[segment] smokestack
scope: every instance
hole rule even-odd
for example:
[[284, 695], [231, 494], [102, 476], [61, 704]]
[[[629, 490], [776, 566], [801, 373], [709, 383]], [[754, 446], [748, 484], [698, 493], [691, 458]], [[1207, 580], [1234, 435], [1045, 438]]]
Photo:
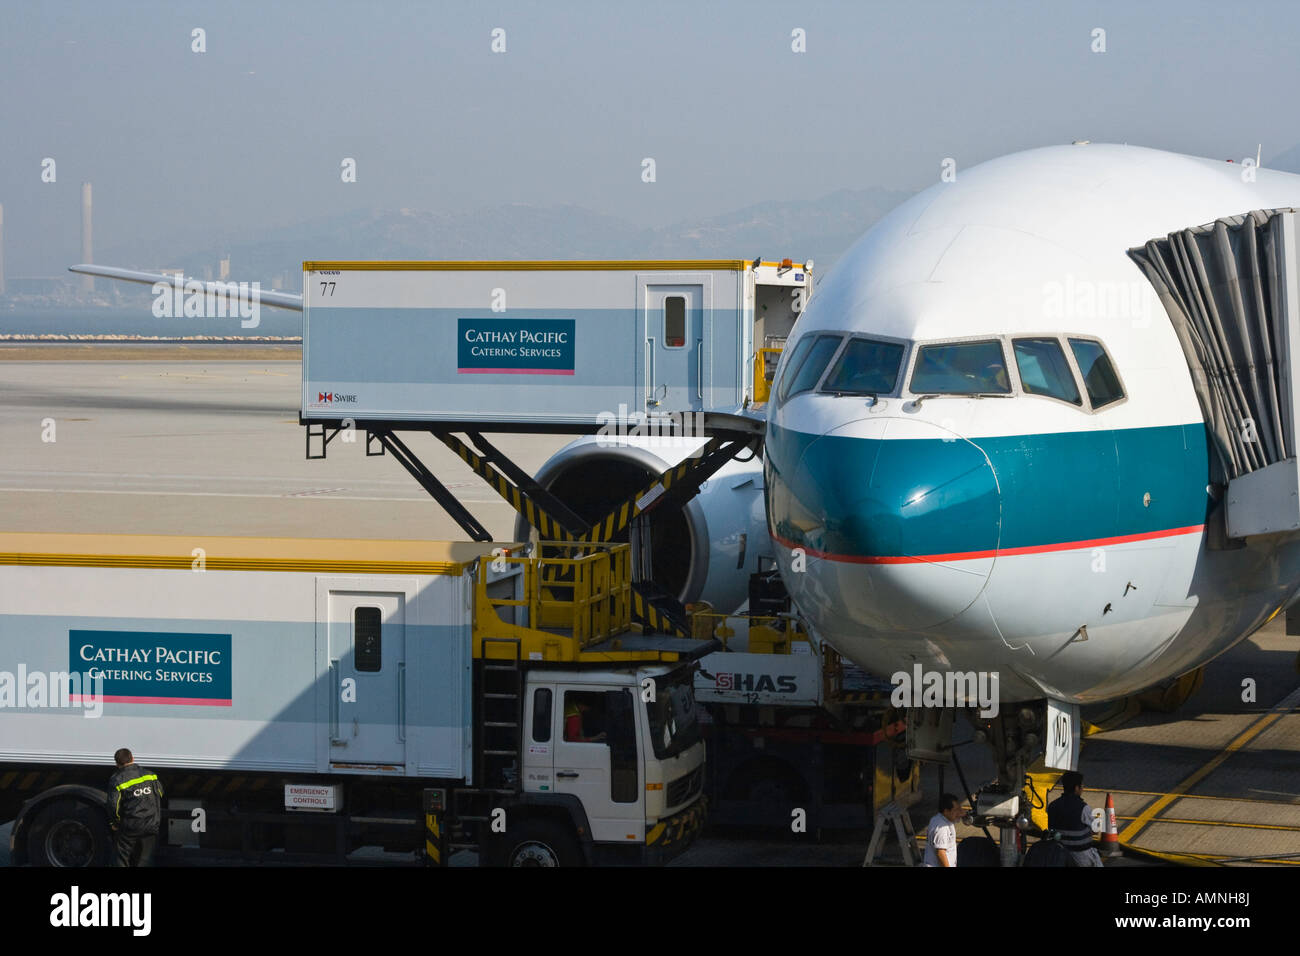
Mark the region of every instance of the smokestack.
[[3, 231], [3, 205], [0, 203], [0, 296], [4, 296], [6, 292], [4, 262]]
[[[81, 258], [83, 263], [93, 263], [92, 218], [92, 188], [91, 183], [85, 181], [82, 185], [82, 192], [81, 213], [82, 217], [81, 230]], [[81, 292], [88, 295], [94, 293], [94, 276], [82, 276], [81, 281]]]

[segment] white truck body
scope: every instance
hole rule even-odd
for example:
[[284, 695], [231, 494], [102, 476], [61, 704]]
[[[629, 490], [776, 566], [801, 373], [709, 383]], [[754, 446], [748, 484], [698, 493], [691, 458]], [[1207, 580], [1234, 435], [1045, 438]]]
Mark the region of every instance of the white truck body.
[[485, 262], [304, 262], [302, 422], [434, 422], [587, 431], [618, 417], [739, 409], [754, 399], [755, 352], [769, 336], [784, 340], [811, 289], [811, 274], [802, 264], [724, 260], [675, 261]]
[[[469, 778], [471, 739], [470, 700], [472, 559], [490, 547], [423, 545], [427, 560], [408, 564], [408, 573], [328, 573], [331, 562], [304, 556], [300, 568], [268, 569], [210, 567], [193, 571], [185, 539], [154, 539], [183, 565], [173, 568], [0, 564], [0, 673], [27, 673], [29, 686], [9, 702], [0, 687], [5, 732], [0, 739], [0, 760], [46, 763], [102, 762], [127, 740], [140, 760], [151, 766]], [[102, 713], [90, 720], [91, 707], [31, 706], [33, 675], [80, 674], [83, 691], [94, 691], [93, 678], [102, 678]], [[380, 609], [379, 667], [354, 657], [352, 628], [358, 607]], [[317, 553], [331, 551], [331, 542], [321, 541]], [[258, 545], [241, 538], [236, 549]], [[343, 696], [347, 680], [356, 693]]]

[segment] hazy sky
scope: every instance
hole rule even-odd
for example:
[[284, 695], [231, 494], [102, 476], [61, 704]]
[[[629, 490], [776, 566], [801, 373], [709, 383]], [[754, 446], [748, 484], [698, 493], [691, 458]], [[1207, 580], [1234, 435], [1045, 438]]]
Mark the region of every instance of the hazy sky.
[[[1213, 157], [1278, 154], [1300, 140], [1289, 98], [1300, 85], [1300, 4], [1192, 2], [1095, 3], [915, 2], [862, 3], [490, 2], [29, 2], [0, 0], [0, 184], [8, 275], [55, 274], [79, 258], [79, 183], [94, 182], [96, 250], [167, 236], [183, 249], [362, 208], [462, 209], [501, 202], [572, 203], [648, 226], [726, 212], [760, 200], [819, 196], [844, 187], [922, 188], [937, 180], [944, 156], [964, 166], [1023, 148], [1080, 139], [1129, 142]], [[357, 183], [340, 181], [343, 158], [357, 160]], [[57, 183], [41, 183], [43, 158], [56, 159]], [[641, 182], [644, 157], [655, 158], [657, 182]], [[206, 30], [206, 53], [190, 51], [195, 27]], [[791, 31], [806, 30], [806, 53], [793, 53]], [[493, 53], [491, 31], [505, 30], [506, 53]], [[1091, 52], [1096, 27], [1105, 29], [1106, 53]]]

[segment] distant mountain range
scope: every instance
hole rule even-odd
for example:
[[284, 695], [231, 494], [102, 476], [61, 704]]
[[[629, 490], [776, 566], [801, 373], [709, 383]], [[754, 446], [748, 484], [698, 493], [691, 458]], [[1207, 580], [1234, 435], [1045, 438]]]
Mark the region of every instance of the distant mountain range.
[[[730, 213], [651, 229], [574, 205], [542, 206], [518, 203], [486, 206], [468, 212], [442, 213], [413, 209], [360, 211], [265, 231], [262, 235], [218, 243], [177, 255], [176, 244], [159, 240], [126, 248], [109, 248], [98, 256], [100, 263], [139, 269], [177, 267], [201, 279], [216, 270], [218, 261], [229, 254], [232, 280], [258, 281], [269, 290], [276, 278], [287, 291], [300, 291], [303, 259], [567, 259], [789, 257], [815, 260], [822, 276], [840, 255], [879, 218], [913, 194], [903, 191], [874, 188], [838, 191], [817, 199], [761, 202]], [[1300, 143], [1264, 160], [1263, 167], [1300, 174]], [[118, 296], [129, 291], [119, 286]]]
[[798, 260], [815, 259], [820, 274], [879, 218], [912, 194], [873, 187], [865, 190], [841, 190], [815, 200], [765, 201], [728, 214], [650, 229], [573, 205], [546, 207], [523, 204], [494, 205], [463, 213], [438, 213], [409, 209], [351, 213], [269, 231], [264, 235], [179, 255], [158, 242], [154, 248], [110, 249], [96, 258], [106, 265], [145, 269], [177, 267], [201, 279], [226, 254], [231, 258], [231, 279], [260, 282], [269, 289], [275, 276], [286, 278], [285, 290], [300, 291], [303, 259], [567, 259], [792, 257]]

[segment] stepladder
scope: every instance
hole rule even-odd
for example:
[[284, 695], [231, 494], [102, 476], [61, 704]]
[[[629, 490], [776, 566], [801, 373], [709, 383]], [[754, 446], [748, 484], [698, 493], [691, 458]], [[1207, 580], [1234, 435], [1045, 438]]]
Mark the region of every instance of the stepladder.
[[918, 866], [920, 861], [915, 834], [907, 808], [915, 801], [915, 795], [908, 794], [913, 798], [905, 801], [895, 800], [883, 806], [877, 813], [872, 834], [862, 866], [876, 866], [877, 857], [883, 852], [891, 831], [895, 836], [899, 845], [903, 866]]

